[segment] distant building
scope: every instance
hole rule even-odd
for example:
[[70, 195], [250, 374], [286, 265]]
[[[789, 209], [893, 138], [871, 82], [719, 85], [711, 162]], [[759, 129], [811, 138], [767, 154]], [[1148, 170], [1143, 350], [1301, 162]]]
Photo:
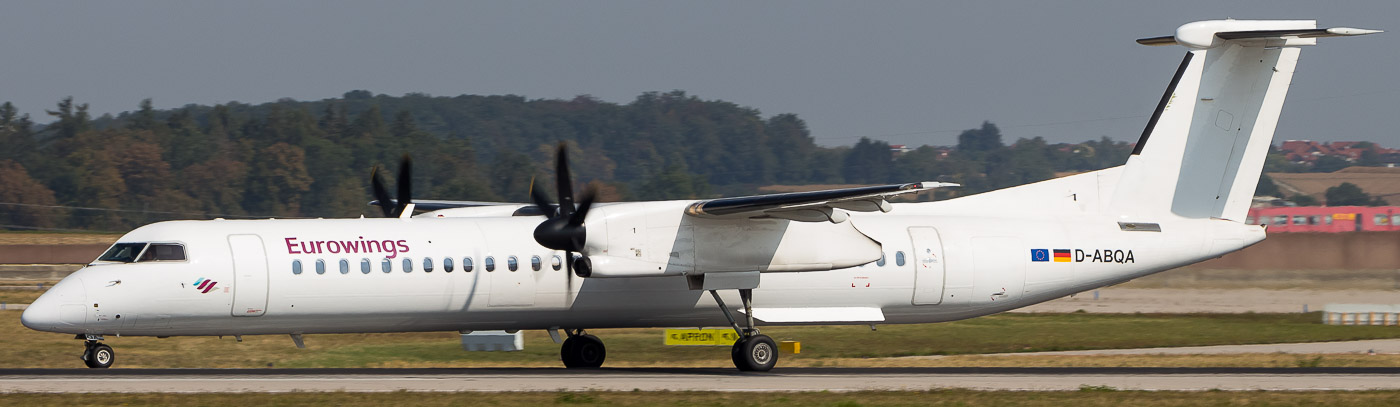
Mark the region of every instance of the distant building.
[[1267, 173], [1285, 196], [1308, 195], [1325, 204], [1325, 193], [1327, 189], [1348, 182], [1354, 184], [1373, 197], [1379, 197], [1391, 204], [1400, 205], [1400, 168], [1374, 167], [1349, 167], [1330, 173]]
[[[1342, 141], [1325, 143], [1308, 140], [1286, 140], [1278, 148], [1286, 157], [1288, 161], [1295, 163], [1312, 163], [1322, 156], [1335, 156], [1353, 162], [1360, 160], [1362, 154], [1368, 148], [1358, 148], [1359, 141]], [[1393, 164], [1400, 162], [1400, 149], [1392, 149], [1383, 147], [1374, 143], [1366, 142], [1375, 150], [1382, 162]]]

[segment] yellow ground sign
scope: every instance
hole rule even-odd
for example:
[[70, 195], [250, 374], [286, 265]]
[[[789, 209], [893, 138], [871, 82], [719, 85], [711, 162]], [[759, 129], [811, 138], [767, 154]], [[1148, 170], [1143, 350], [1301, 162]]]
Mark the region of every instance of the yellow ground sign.
[[732, 346], [738, 339], [738, 334], [732, 329], [666, 329], [664, 344], [667, 345], [690, 346]]

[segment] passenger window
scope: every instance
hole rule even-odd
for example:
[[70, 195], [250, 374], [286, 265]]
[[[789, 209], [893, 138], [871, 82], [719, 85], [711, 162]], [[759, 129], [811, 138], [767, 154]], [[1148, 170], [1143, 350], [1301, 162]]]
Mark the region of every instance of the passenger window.
[[464, 257], [462, 261], [462, 270], [465, 272], [472, 272], [474, 267], [471, 257]]
[[1288, 215], [1275, 215], [1273, 221], [1273, 225], [1287, 225], [1288, 219]]
[[369, 274], [372, 268], [370, 260], [367, 258], [362, 258], [360, 266], [362, 274]]
[[323, 259], [317, 259], [316, 262], [316, 272], [319, 276], [320, 275], [325, 273], [325, 263]]
[[407, 273], [411, 273], [413, 269], [413, 264], [411, 258], [404, 258], [402, 261], [403, 272]]
[[347, 259], [340, 259], [339, 261], [340, 273], [343, 274], [348, 274], [350, 270], [349, 269], [349, 263]]
[[381, 268], [383, 273], [390, 273], [392, 270], [392, 263], [390, 259], [386, 258], [381, 261]]
[[537, 256], [532, 256], [531, 261], [531, 266], [533, 271], [537, 271], [541, 270], [542, 265], [542, 261], [540, 257], [536, 255]]
[[167, 244], [155, 243], [149, 245], [146, 250], [142, 255], [140, 261], [182, 261], [186, 260], [185, 252], [183, 246], [178, 244]]
[[425, 257], [423, 260], [423, 270], [425, 273], [433, 271], [433, 262], [431, 257]]
[[518, 261], [517, 257], [512, 255], [513, 256], [508, 256], [508, 269], [513, 272], [518, 269]]
[[292, 271], [294, 275], [300, 275], [302, 272], [302, 265], [300, 260], [293, 260], [292, 265]]
[[560, 256], [556, 255], [552, 257], [551, 266], [553, 270], [557, 271], [561, 269], [562, 265], [562, 260]]
[[897, 251], [895, 260], [897, 266], [904, 266], [906, 262], [905, 259], [905, 254], [901, 251]]
[[1295, 215], [1292, 220], [1294, 225], [1307, 225], [1307, 217], [1302, 215]]
[[1251, 216], [1249, 216], [1248, 218], [1247, 216], [1245, 223], [1248, 224], [1256, 224], [1255, 222], [1255, 218]]
[[443, 260], [443, 267], [444, 271], [449, 273], [454, 270], [454, 263], [452, 257], [445, 257]]
[[484, 264], [486, 271], [490, 272], [494, 271], [495, 267], [494, 258], [491, 256], [489, 256], [484, 259]]
[[1373, 218], [1373, 224], [1378, 226], [1389, 225], [1389, 217], [1385, 214], [1376, 214]]
[[884, 267], [886, 263], [886, 259], [884, 254], [882, 251], [881, 257], [877, 260], [876, 265], [880, 267]]
[[1400, 225], [1400, 214], [1396, 214], [1391, 216], [1391, 224], [1394, 225]]

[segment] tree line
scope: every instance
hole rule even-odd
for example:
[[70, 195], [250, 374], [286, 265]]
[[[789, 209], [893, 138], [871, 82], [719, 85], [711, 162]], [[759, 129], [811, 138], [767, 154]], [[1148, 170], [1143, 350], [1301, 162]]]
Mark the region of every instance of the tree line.
[[552, 187], [553, 151], [559, 141], [567, 144], [576, 181], [590, 183], [604, 200], [689, 199], [757, 193], [759, 187], [776, 184], [871, 184], [936, 180], [961, 183], [963, 187], [940, 191], [942, 199], [1053, 178], [1059, 173], [1088, 171], [1123, 164], [1132, 146], [1105, 137], [1076, 144], [1051, 144], [1038, 137], [1007, 142], [992, 122], [961, 132], [956, 146], [924, 146], [898, 153], [886, 142], [864, 137], [851, 146], [827, 147], [816, 145], [803, 120], [793, 113], [764, 116], [758, 110], [721, 100], [705, 100], [681, 91], [643, 93], [629, 103], [609, 103], [585, 95], [570, 99], [529, 99], [514, 95], [437, 97], [421, 94], [390, 96], [358, 90], [336, 98], [314, 101], [281, 100], [262, 104], [189, 105], [173, 109], [155, 109], [149, 99], [140, 102], [135, 111], [92, 118], [87, 106], [66, 97], [45, 113], [51, 121], [40, 125], [7, 102], [0, 109], [0, 196], [0, 227], [15, 229], [74, 229], [120, 231], [159, 220], [253, 217], [337, 217], [374, 216], [376, 209], [368, 207], [370, 169], [377, 165], [393, 171], [402, 155], [412, 156], [414, 197], [422, 199], [528, 202], [530, 183]]

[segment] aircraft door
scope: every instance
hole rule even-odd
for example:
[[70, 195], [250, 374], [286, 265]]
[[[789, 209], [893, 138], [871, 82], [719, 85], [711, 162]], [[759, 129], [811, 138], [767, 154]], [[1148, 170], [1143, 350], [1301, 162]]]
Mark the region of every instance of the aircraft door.
[[941, 303], [945, 280], [945, 271], [943, 247], [936, 229], [929, 227], [912, 227], [908, 229], [912, 242], [915, 272], [915, 278], [912, 303], [916, 305], [935, 305]]
[[261, 238], [256, 235], [229, 235], [228, 240], [234, 267], [233, 302], [231, 314], [236, 317], [244, 316], [249, 317], [262, 316], [265, 312], [268, 295], [268, 268], [266, 252]]

